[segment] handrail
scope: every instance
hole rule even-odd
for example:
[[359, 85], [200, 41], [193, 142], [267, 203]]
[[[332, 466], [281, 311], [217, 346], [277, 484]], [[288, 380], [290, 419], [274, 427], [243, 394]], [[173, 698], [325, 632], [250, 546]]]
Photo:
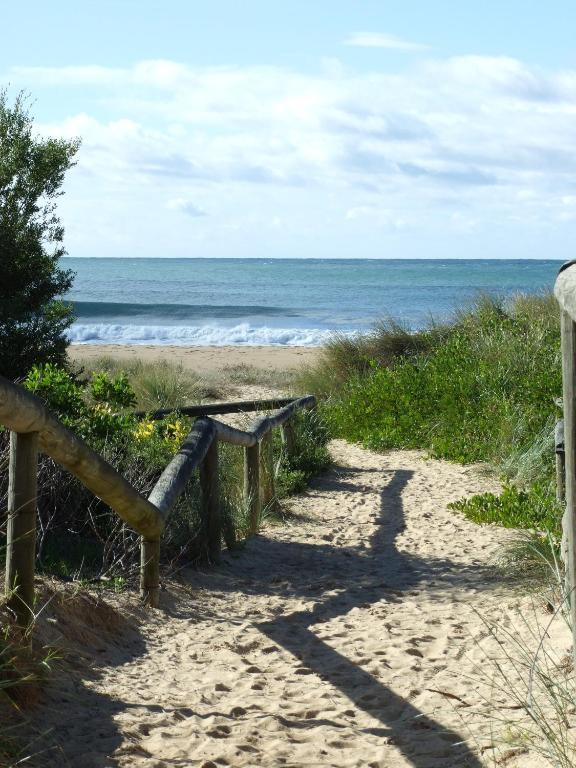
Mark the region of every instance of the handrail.
[[[158, 605], [160, 537], [168, 515], [182, 493], [194, 470], [200, 467], [205, 509], [212, 520], [208, 520], [212, 551], [217, 554], [220, 544], [217, 468], [217, 442], [222, 441], [246, 447], [245, 493], [250, 509], [250, 530], [256, 531], [260, 515], [259, 444], [274, 427], [282, 426], [285, 445], [289, 451], [294, 439], [288, 422], [298, 408], [313, 408], [317, 404], [314, 396], [230, 403], [230, 411], [225, 411], [226, 403], [213, 404], [213, 413], [239, 412], [241, 406], [253, 410], [282, 405], [278, 410], [257, 420], [247, 432], [204, 416], [196, 420], [179, 450], [165, 469], [147, 499], [105, 460], [59, 421], [34, 394], [0, 376], [0, 423], [12, 430], [10, 468], [6, 591], [11, 592], [16, 584], [21, 591], [10, 602], [22, 624], [30, 621], [34, 594], [34, 567], [36, 486], [35, 481], [38, 448], [71, 473], [142, 536], [141, 557], [141, 591], [151, 605]], [[187, 407], [154, 412], [153, 418], [176, 411], [194, 416], [211, 406]], [[20, 505], [27, 511], [20, 516]], [[28, 522], [21, 531], [25, 515]]]
[[158, 537], [164, 528], [164, 521], [157, 508], [134, 489], [132, 485], [104, 459], [57, 419], [34, 394], [0, 376], [0, 423], [14, 432], [21, 434], [38, 433], [40, 450], [76, 477], [91, 491], [115, 511], [122, 519], [144, 537]]
[[557, 276], [554, 289], [554, 294], [561, 309], [569, 315], [573, 321], [576, 321], [576, 270], [572, 268], [576, 265], [576, 260], [566, 262], [562, 265]]
[[270, 429], [280, 426], [288, 420], [293, 415], [295, 411], [301, 408], [311, 408], [315, 406], [317, 399], [313, 396], [308, 396], [294, 399], [287, 405], [283, 408], [270, 415], [262, 417], [256, 421], [248, 431], [246, 431], [235, 428], [216, 420], [212, 420], [216, 426], [218, 438], [225, 442], [246, 447], [252, 447], [258, 443]]
[[236, 413], [243, 413], [272, 410], [283, 407], [293, 402], [294, 398], [273, 398], [273, 399], [221, 402], [198, 405], [189, 405], [176, 408], [171, 408], [159, 409], [153, 412], [145, 411], [137, 411], [132, 414], [137, 418], [142, 419], [146, 418], [154, 420], [160, 420], [172, 414], [177, 413], [185, 416], [198, 417]]
[[166, 518], [183, 491], [193, 471], [200, 465], [217, 433], [215, 425], [210, 419], [199, 419], [194, 424], [181, 447], [161, 475], [150, 494], [149, 499], [159, 510], [164, 519]]
[[147, 499], [158, 509], [164, 521], [181, 494], [193, 471], [198, 468], [215, 439], [245, 447], [253, 447], [274, 427], [280, 426], [290, 418], [298, 408], [309, 408], [315, 406], [316, 400], [314, 396], [308, 396], [290, 401], [291, 403], [270, 416], [265, 416], [255, 422], [250, 430], [244, 431], [206, 417], [197, 420], [177, 453], [165, 469]]

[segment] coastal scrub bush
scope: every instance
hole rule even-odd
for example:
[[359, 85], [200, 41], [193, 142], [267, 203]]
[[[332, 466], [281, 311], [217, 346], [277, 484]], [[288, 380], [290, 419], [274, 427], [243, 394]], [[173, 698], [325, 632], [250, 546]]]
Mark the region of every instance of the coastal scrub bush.
[[84, 401], [82, 388], [65, 369], [50, 363], [43, 365], [34, 365], [27, 375], [23, 382], [24, 387], [35, 394], [52, 410], [62, 419], [72, 420], [78, 418], [85, 412], [86, 408]]
[[447, 507], [461, 512], [469, 519], [476, 523], [487, 524], [494, 523], [509, 528], [535, 529], [539, 532], [551, 532], [559, 536], [562, 510], [556, 501], [555, 490], [549, 483], [541, 482], [532, 485], [525, 490], [506, 484], [500, 494], [488, 493], [480, 494], [450, 503]]
[[89, 383], [82, 385], [64, 369], [51, 363], [43, 365], [34, 365], [23, 382], [23, 386], [38, 396], [64, 423], [96, 448], [103, 441], [121, 438], [135, 423], [130, 414], [118, 413], [114, 410], [134, 401], [134, 395], [125, 376], [121, 373], [113, 380], [105, 373], [94, 373]]
[[[122, 371], [93, 371], [85, 381], [54, 364], [34, 366], [22, 383], [42, 400], [64, 424], [81, 437], [130, 481], [146, 497], [162, 472], [180, 446], [189, 430], [189, 420], [174, 414], [162, 420], [138, 420], [128, 408], [136, 402], [128, 376]], [[102, 502], [85, 489], [83, 485], [48, 457], [41, 457], [39, 468], [39, 509], [38, 559], [41, 568], [65, 578], [76, 579], [82, 576], [105, 576], [122, 571], [125, 577], [136, 569], [139, 538]], [[163, 543], [165, 553], [169, 558], [195, 549], [201, 530], [198, 514], [198, 483], [192, 480], [173, 512]]]
[[135, 406], [136, 402], [136, 396], [125, 372], [121, 372], [113, 379], [107, 371], [97, 371], [92, 374], [89, 386], [91, 396], [95, 402], [102, 403], [109, 403], [114, 404], [121, 408], [126, 408]]
[[365, 376], [376, 368], [388, 367], [400, 359], [407, 358], [439, 346], [450, 331], [448, 327], [431, 323], [430, 327], [421, 331], [411, 331], [396, 320], [389, 318], [378, 321], [370, 333], [350, 335], [335, 333], [327, 342], [317, 364], [302, 371], [296, 376], [296, 386], [299, 391], [313, 392], [322, 397], [326, 397], [336, 393], [352, 379]]
[[72, 285], [73, 273], [58, 266], [59, 260], [65, 253], [62, 243], [64, 230], [56, 214], [56, 200], [62, 193], [61, 189], [66, 171], [74, 165], [73, 159], [79, 147], [79, 141], [39, 137], [35, 133], [24, 93], [19, 94], [13, 104], [9, 103], [6, 90], [0, 90], [0, 252], [2, 256], [2, 278], [0, 282], [0, 374], [12, 379], [23, 376], [34, 363], [64, 362], [67, 344], [65, 333], [72, 322], [71, 306], [58, 300]]
[[[460, 314], [440, 332], [438, 326], [429, 348], [414, 354], [403, 354], [381, 366], [375, 359], [366, 372], [353, 375], [336, 391], [325, 414], [334, 433], [376, 449], [397, 448], [425, 448], [437, 457], [462, 462], [485, 461], [500, 465], [512, 454], [528, 450], [544, 427], [548, 428], [556, 413], [555, 399], [561, 395], [561, 374], [558, 321], [547, 297], [521, 297], [506, 307], [503, 301], [484, 298], [470, 311]], [[552, 467], [553, 458], [551, 454], [545, 461]], [[514, 467], [508, 466], [508, 473], [514, 475]]]

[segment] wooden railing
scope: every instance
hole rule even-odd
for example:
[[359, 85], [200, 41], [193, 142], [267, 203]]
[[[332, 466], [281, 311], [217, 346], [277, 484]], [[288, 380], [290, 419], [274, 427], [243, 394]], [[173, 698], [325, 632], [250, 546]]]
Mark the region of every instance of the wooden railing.
[[[116, 470], [54, 416], [37, 397], [20, 386], [0, 377], [0, 424], [11, 430], [5, 584], [9, 604], [21, 625], [28, 624], [33, 615], [35, 556], [38, 452], [43, 452], [76, 477], [141, 536], [140, 588], [143, 599], [152, 606], [158, 606], [160, 542], [167, 518], [194, 472], [199, 469], [202, 498], [202, 515], [207, 527], [209, 549], [213, 558], [218, 558], [221, 541], [218, 466], [218, 445], [221, 440], [245, 448], [244, 496], [248, 505], [251, 532], [257, 531], [263, 506], [274, 498], [271, 430], [281, 426], [285, 452], [290, 455], [294, 449], [294, 434], [291, 420], [297, 410], [316, 407], [314, 396], [298, 398], [215, 404], [157, 411], [151, 414], [135, 413], [137, 417], [160, 419], [174, 411], [196, 418], [182, 445], [146, 499]], [[277, 408], [273, 413], [259, 418], [247, 432], [209, 417], [216, 414], [262, 411]], [[265, 482], [261, 483], [261, 463], [265, 466]]]
[[576, 653], [576, 569], [575, 547], [576, 541], [576, 261], [571, 261], [562, 266], [556, 280], [554, 292], [561, 310], [561, 336], [563, 391], [563, 435], [557, 434], [558, 443], [563, 438], [564, 456], [560, 458], [564, 466], [564, 494], [566, 507], [562, 522], [563, 534], [563, 548], [566, 571], [566, 583], [569, 602], [574, 649]]

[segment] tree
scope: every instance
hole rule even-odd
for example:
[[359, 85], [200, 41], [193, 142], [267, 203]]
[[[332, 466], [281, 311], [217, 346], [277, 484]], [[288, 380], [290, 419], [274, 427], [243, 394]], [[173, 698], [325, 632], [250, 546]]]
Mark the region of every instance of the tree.
[[75, 273], [59, 267], [59, 259], [66, 253], [62, 244], [64, 231], [56, 214], [56, 199], [63, 194], [61, 189], [66, 171], [75, 164], [73, 160], [80, 143], [78, 139], [43, 138], [35, 135], [28, 107], [28, 97], [21, 92], [12, 105], [8, 101], [7, 92], [0, 89], [0, 374], [12, 379], [24, 376], [34, 363], [64, 363], [67, 341], [65, 333], [73, 321], [72, 307], [60, 299], [71, 286]]

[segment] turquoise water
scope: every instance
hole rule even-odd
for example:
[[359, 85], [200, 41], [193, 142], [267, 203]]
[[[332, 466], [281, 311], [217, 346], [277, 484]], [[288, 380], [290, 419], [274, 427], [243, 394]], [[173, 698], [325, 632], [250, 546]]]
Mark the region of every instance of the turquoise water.
[[280, 345], [321, 345], [332, 331], [351, 332], [368, 329], [379, 318], [391, 316], [414, 328], [421, 327], [430, 317], [443, 318], [481, 293], [507, 296], [520, 292], [538, 292], [551, 289], [561, 262], [549, 260], [365, 260], [161, 259], [90, 259], [66, 258], [62, 265], [77, 272], [74, 288], [67, 297], [75, 303], [77, 320], [69, 333], [72, 343], [99, 343], [179, 345], [269, 344]]

